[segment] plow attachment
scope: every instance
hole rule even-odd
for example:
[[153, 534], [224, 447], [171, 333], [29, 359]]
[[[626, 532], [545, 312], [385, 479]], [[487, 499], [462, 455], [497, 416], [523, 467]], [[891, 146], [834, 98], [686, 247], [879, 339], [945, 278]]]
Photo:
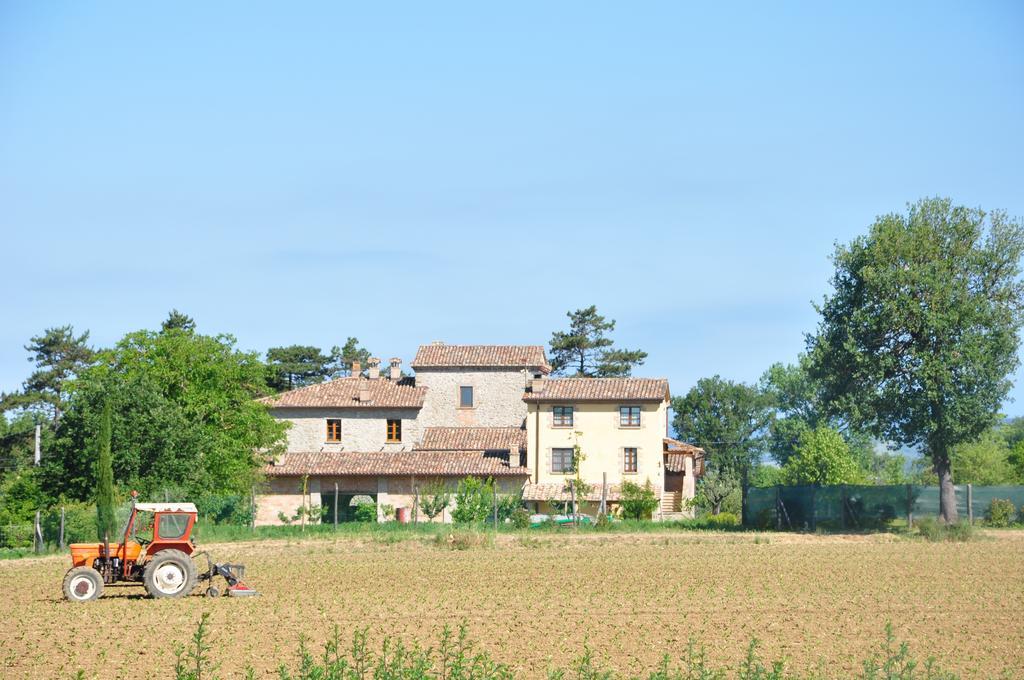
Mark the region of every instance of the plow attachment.
[[213, 583], [213, 579], [217, 576], [221, 577], [227, 582], [226, 595], [233, 597], [246, 597], [259, 595], [258, 591], [246, 585], [242, 580], [244, 576], [245, 566], [241, 564], [227, 563], [214, 563], [208, 553], [203, 553], [207, 559], [208, 567], [207, 571], [199, 575], [199, 579], [207, 581], [208, 585], [206, 592], [207, 597], [217, 597], [222, 593]]

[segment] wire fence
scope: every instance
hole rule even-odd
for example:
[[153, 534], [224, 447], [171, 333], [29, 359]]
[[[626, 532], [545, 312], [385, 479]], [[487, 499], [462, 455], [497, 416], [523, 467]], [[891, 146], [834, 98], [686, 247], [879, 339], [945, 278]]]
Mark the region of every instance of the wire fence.
[[[915, 518], [939, 515], [939, 487], [912, 485], [865, 486], [859, 485], [839, 485], [835, 486], [782, 486], [748, 489], [743, 508], [744, 525], [753, 528], [771, 528], [785, 530], [814, 530], [819, 528], [838, 530], [877, 529], [900, 525], [912, 525]], [[1018, 518], [1024, 517], [1024, 486], [988, 486], [956, 485], [957, 513], [964, 520], [972, 523], [986, 518], [994, 499], [1003, 499], [1013, 504]]]

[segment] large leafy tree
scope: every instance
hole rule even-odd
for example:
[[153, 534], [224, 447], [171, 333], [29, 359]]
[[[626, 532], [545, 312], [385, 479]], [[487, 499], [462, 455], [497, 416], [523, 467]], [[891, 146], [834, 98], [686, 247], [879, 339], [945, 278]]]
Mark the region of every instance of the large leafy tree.
[[794, 454], [790, 456], [782, 469], [782, 479], [788, 484], [810, 484], [821, 485], [854, 484], [864, 481], [862, 470], [854, 458], [849, 445], [838, 431], [825, 425], [820, 425], [816, 428], [806, 430], [802, 433]]
[[231, 335], [207, 336], [193, 333], [141, 331], [127, 335], [115, 347], [100, 354], [96, 365], [83, 372], [76, 381], [52, 451], [43, 457], [48, 492], [86, 500], [91, 494], [92, 466], [88, 454], [91, 434], [97, 432], [105, 403], [109, 402], [112, 410], [113, 471], [117, 479], [145, 494], [159, 493], [163, 488], [174, 488], [195, 497], [205, 494], [247, 494], [258, 477], [265, 457], [258, 452], [275, 448], [282, 439], [285, 425], [275, 419], [254, 398], [267, 394], [266, 367], [255, 353], [239, 352]]
[[[755, 386], [726, 380], [717, 376], [701, 379], [685, 396], [672, 398], [673, 426], [678, 436], [704, 449], [706, 453], [709, 469], [718, 472], [714, 479], [717, 486], [724, 487], [739, 482], [745, 494], [751, 472], [758, 467], [765, 449], [768, 426], [772, 418], [772, 399]], [[720, 500], [714, 507], [721, 508]]]
[[803, 436], [821, 427], [832, 428], [840, 433], [857, 465], [864, 473], [865, 479], [879, 483], [894, 483], [894, 470], [905, 462], [902, 456], [882, 451], [869, 432], [829, 412], [827, 404], [822, 401], [822, 387], [809, 373], [807, 355], [801, 355], [796, 364], [774, 363], [761, 378], [759, 388], [772, 399], [775, 414], [769, 425], [768, 453], [782, 467], [797, 451]]
[[291, 346], [270, 348], [267, 352], [267, 362], [269, 374], [268, 381], [273, 388], [279, 390], [289, 390], [321, 382], [335, 370], [333, 357], [323, 354], [319, 348], [312, 346], [293, 345]]
[[555, 373], [583, 377], [617, 377], [630, 375], [633, 368], [642, 365], [647, 356], [647, 352], [615, 348], [612, 338], [605, 336], [615, 329], [615, 322], [597, 313], [596, 306], [592, 306], [567, 313], [570, 323], [570, 330], [554, 332], [550, 343], [552, 367]]
[[907, 214], [891, 214], [876, 219], [868, 234], [836, 249], [832, 292], [818, 308], [822, 317], [816, 334], [807, 339], [812, 377], [820, 381], [832, 410], [872, 430], [880, 438], [919, 448], [929, 457], [940, 483], [940, 515], [947, 523], [958, 520], [950, 454], [957, 445], [973, 441], [994, 423], [1011, 384], [1008, 377], [1016, 367], [1024, 292], [1020, 278], [1020, 260], [1024, 247], [1024, 226], [1001, 213], [955, 206], [947, 199], [925, 199], [910, 207]]
[[25, 348], [30, 354], [29, 361], [34, 362], [36, 368], [25, 382], [21, 392], [0, 397], [0, 410], [25, 409], [40, 411], [48, 416], [55, 425], [59, 421], [66, 407], [67, 387], [76, 375], [91, 364], [95, 355], [94, 350], [88, 345], [89, 331], [76, 335], [71, 325], [46, 329], [41, 335], [33, 337]]
[[984, 434], [977, 441], [958, 445], [953, 450], [951, 457], [953, 475], [957, 482], [962, 484], [991, 485], [1016, 484], [1019, 480], [1011, 460], [1011, 450], [998, 427]]

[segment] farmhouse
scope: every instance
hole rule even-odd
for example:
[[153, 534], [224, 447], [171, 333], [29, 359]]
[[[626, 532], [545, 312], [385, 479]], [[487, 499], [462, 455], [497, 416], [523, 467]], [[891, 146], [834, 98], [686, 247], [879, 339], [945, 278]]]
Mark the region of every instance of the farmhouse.
[[432, 344], [420, 347], [412, 364], [416, 376], [403, 378], [400, 359], [394, 357], [383, 375], [378, 358], [370, 359], [366, 377], [357, 363], [350, 376], [304, 387], [263, 399], [274, 417], [290, 421], [285, 452], [267, 465], [268, 486], [257, 499], [257, 524], [274, 524], [306, 513], [311, 521], [332, 520], [336, 506], [339, 520], [352, 520], [357, 504], [374, 501], [381, 519], [388, 506], [403, 520], [415, 512], [422, 489], [440, 483], [453, 489], [464, 476], [493, 479], [500, 493], [520, 493], [534, 511], [551, 511], [566, 500], [565, 481], [572, 474], [575, 446], [581, 451], [580, 475], [592, 490], [583, 500], [586, 511], [593, 511], [602, 497], [613, 509], [621, 499], [622, 482], [650, 483], [662, 500], [659, 517], [685, 514], [683, 501], [694, 496], [694, 478], [701, 473], [702, 450], [667, 438], [669, 387], [666, 380], [641, 378], [549, 378], [551, 370], [542, 346], [495, 346]]

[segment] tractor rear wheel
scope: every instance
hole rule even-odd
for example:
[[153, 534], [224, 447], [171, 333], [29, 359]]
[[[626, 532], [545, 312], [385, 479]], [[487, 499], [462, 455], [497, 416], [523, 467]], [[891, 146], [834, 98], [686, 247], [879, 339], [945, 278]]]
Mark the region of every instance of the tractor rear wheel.
[[97, 599], [102, 595], [104, 587], [103, 577], [97, 570], [91, 567], [80, 566], [70, 569], [66, 574], [63, 581], [63, 592], [66, 599], [70, 601], [83, 602]]
[[178, 550], [161, 550], [149, 560], [144, 572], [144, 585], [150, 596], [154, 598], [175, 598], [185, 596], [191, 593], [198, 580], [197, 568], [190, 556]]

